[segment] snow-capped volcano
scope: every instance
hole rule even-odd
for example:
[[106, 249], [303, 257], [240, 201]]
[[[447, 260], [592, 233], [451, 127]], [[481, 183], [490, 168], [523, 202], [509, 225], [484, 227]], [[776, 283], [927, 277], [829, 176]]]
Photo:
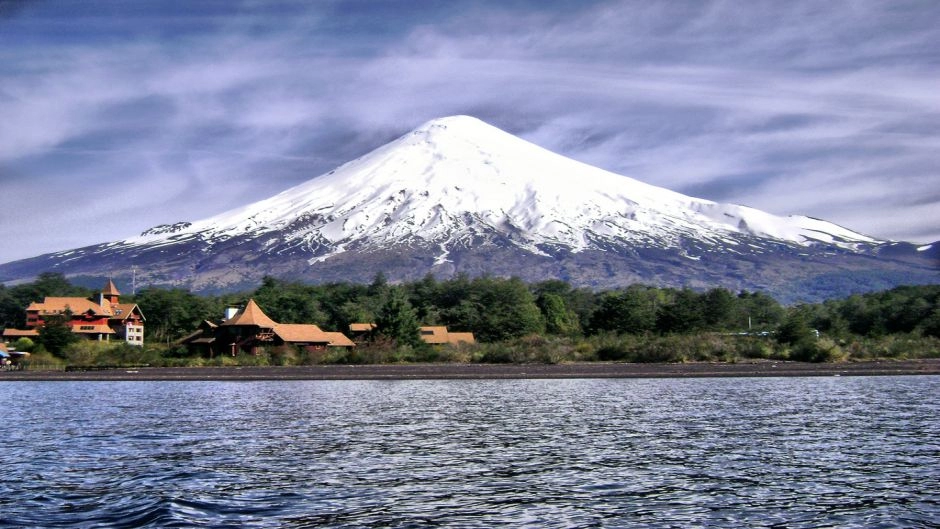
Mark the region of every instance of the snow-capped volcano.
[[560, 278], [582, 285], [608, 287], [637, 282], [705, 287], [709, 286], [794, 291], [822, 276], [838, 274], [854, 277], [875, 271], [880, 278], [895, 274], [905, 282], [936, 281], [936, 263], [907, 243], [886, 243], [822, 220], [799, 216], [781, 217], [747, 207], [693, 198], [569, 159], [523, 140], [472, 117], [456, 116], [433, 120], [370, 153], [273, 197], [202, 220], [159, 226], [131, 239], [0, 265], [0, 281], [50, 269], [73, 275], [103, 275], [134, 266], [141, 281], [182, 285], [197, 289], [228, 289], [251, 285], [265, 275], [311, 281], [367, 281], [380, 270], [392, 279], [416, 279], [429, 272], [446, 277], [455, 273], [517, 275], [530, 280]]
[[855, 250], [858, 243], [876, 243], [874, 239], [829, 223], [806, 217], [780, 217], [743, 206], [720, 204], [679, 194], [563, 157], [469, 116], [456, 116], [433, 120], [394, 141], [331, 172], [262, 201], [201, 221], [172, 233], [154, 229], [124, 243], [142, 245], [183, 240], [187, 235], [211, 242], [249, 234], [260, 237], [274, 232], [279, 235], [269, 243], [307, 246], [322, 261], [350, 246], [377, 248], [418, 240], [440, 245], [442, 261], [453, 244], [465, 245], [483, 232], [501, 233], [521, 248], [542, 255], [542, 245], [567, 248], [574, 252], [613, 242], [677, 249], [683, 237], [733, 247], [743, 244], [739, 238], [728, 236], [741, 234], [799, 244], [825, 243]]

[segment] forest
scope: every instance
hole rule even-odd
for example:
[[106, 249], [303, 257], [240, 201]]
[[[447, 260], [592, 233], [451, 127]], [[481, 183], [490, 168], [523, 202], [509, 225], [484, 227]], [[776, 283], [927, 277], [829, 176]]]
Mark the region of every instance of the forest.
[[[145, 348], [82, 341], [52, 328], [43, 330], [37, 340], [23, 338], [12, 346], [33, 352], [34, 361], [62, 365], [104, 364], [111, 365], [285, 365], [321, 362], [344, 363], [415, 362], [531, 362], [610, 361], [645, 362], [738, 361], [760, 359], [830, 362], [893, 358], [940, 357], [940, 285], [909, 286], [814, 304], [783, 306], [767, 294], [716, 288], [702, 291], [636, 285], [600, 293], [555, 280], [529, 284], [515, 278], [460, 276], [442, 281], [429, 275], [417, 282], [391, 284], [379, 273], [370, 284], [335, 283], [311, 285], [266, 278], [255, 291], [215, 296], [198, 296], [182, 289], [145, 288], [120, 300], [139, 304], [146, 318]], [[366, 344], [314, 358], [296, 350], [270, 351], [260, 355], [210, 359], [195, 357], [176, 343], [205, 320], [220, 321], [226, 307], [241, 306], [252, 297], [272, 319], [281, 323], [314, 323], [326, 330], [345, 332], [353, 322], [376, 322], [379, 330]], [[46, 273], [30, 283], [0, 288], [0, 327], [23, 328], [27, 304], [47, 296], [92, 296], [96, 292], [73, 284], [60, 274]], [[419, 340], [418, 325], [445, 325], [452, 331], [473, 332], [479, 343], [432, 348]]]

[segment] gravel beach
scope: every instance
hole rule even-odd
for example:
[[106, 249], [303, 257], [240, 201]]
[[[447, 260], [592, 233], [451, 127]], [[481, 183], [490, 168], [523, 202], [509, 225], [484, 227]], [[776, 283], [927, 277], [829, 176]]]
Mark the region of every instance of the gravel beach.
[[0, 371], [0, 381], [64, 381], [77, 380], [100, 381], [118, 380], [122, 381], [223, 380], [239, 381], [262, 380], [350, 380], [475, 379], [654, 378], [685, 377], [762, 377], [841, 376], [940, 375], [940, 359], [881, 361], [824, 364], [772, 361], [741, 363], [695, 363], [673, 364], [596, 363], [536, 364], [457, 364], [453, 363], [425, 364], [335, 365], [276, 367], [129, 368], [76, 371]]

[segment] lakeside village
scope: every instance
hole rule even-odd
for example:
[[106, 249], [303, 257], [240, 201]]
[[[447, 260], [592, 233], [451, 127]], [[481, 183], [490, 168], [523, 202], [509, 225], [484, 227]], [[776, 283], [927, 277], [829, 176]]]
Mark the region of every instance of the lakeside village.
[[637, 285], [609, 291], [594, 291], [555, 280], [527, 284], [517, 278], [458, 277], [441, 280], [430, 277], [391, 286], [378, 274], [372, 284], [337, 283], [312, 285], [267, 278], [252, 292], [200, 297], [182, 289], [146, 288], [124, 298], [110, 279], [99, 292], [71, 284], [60, 274], [41, 274], [35, 282], [0, 288], [0, 323], [4, 340], [0, 362], [3, 369], [62, 370], [139, 366], [171, 367], [413, 363], [417, 362], [547, 364], [587, 362], [663, 363], [792, 361], [831, 362], [940, 358], [940, 285], [913, 285], [810, 304], [784, 306], [765, 293], [742, 291], [736, 294], [717, 286], [706, 291]]
[[[185, 347], [191, 354], [210, 358], [225, 355], [234, 357], [241, 353], [257, 356], [263, 349], [292, 346], [309, 353], [323, 352], [332, 349], [352, 349], [373, 336], [378, 329], [375, 323], [353, 323], [349, 325], [349, 333], [323, 331], [318, 325], [279, 323], [268, 317], [254, 299], [249, 299], [243, 308], [229, 307], [218, 321], [203, 320], [196, 331], [177, 341], [177, 345]], [[120, 293], [113, 281], [109, 280], [97, 297], [47, 297], [26, 307], [26, 329], [3, 329], [3, 341], [0, 345], [0, 368], [7, 370], [21, 369], [29, 365], [30, 352], [17, 350], [15, 344], [22, 339], [38, 339], [43, 329], [55, 321], [76, 336], [86, 340], [102, 342], [120, 341], [134, 347], [143, 347], [146, 318], [142, 309], [136, 303], [120, 303]], [[472, 344], [476, 341], [472, 332], [449, 332], [446, 326], [420, 326], [420, 340], [431, 346]]]

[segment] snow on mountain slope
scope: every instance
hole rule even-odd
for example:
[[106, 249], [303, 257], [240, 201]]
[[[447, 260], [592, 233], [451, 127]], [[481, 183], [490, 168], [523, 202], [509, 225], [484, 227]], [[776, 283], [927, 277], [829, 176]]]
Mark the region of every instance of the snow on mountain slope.
[[748, 207], [713, 202], [687, 196], [593, 167], [558, 155], [468, 116], [456, 116], [433, 120], [398, 139], [328, 173], [264, 200], [200, 221], [155, 228], [118, 245], [143, 246], [174, 244], [197, 238], [210, 244], [236, 237], [271, 237], [269, 244], [320, 250], [310, 262], [322, 261], [354, 244], [361, 248], [382, 248], [413, 240], [439, 245], [443, 261], [453, 244], [466, 244], [481, 232], [506, 235], [513, 244], [537, 254], [543, 254], [542, 244], [567, 248], [577, 253], [604, 241], [664, 248], [677, 247], [683, 238], [729, 247], [741, 246], [744, 236], [801, 245], [824, 243], [850, 250], [880, 241], [824, 221], [802, 216], [780, 217]]

